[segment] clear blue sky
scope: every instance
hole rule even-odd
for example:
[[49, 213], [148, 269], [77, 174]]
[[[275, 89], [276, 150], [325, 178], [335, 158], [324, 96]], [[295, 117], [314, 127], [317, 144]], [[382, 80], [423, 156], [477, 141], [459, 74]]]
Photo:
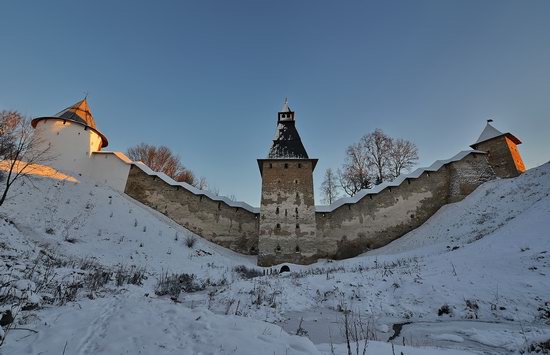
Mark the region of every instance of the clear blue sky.
[[110, 140], [109, 150], [123, 150], [140, 142], [167, 145], [180, 155], [185, 165], [225, 193], [258, 207], [261, 185], [256, 160], [266, 155], [275, 130], [276, 114], [286, 96], [296, 113], [297, 125], [309, 155], [320, 159], [315, 174], [315, 186], [318, 191], [324, 169], [341, 165], [346, 147], [376, 128], [418, 143], [422, 167], [466, 149], [479, 135], [487, 118], [494, 118], [497, 129], [512, 132], [525, 142], [520, 148], [528, 168], [550, 160], [550, 1], [464, 1], [279, 1], [3, 1], [0, 6], [0, 109], [16, 109], [30, 116], [51, 115], [82, 98], [86, 91], [98, 126]]

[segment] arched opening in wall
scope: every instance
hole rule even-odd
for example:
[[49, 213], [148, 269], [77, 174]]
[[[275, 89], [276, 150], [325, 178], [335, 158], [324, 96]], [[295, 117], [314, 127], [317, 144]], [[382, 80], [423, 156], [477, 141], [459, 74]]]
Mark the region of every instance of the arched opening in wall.
[[296, 178], [294, 181], [295, 184], [298, 184], [298, 180]]
[[255, 254], [257, 253], [256, 249], [253, 245], [249, 250], [249, 253], [254, 255]]
[[299, 223], [296, 223], [296, 227], [295, 225], [296, 229], [297, 229], [301, 228], [300, 227]]
[[279, 243], [275, 249], [276, 254], [277, 253], [281, 252], [281, 245], [280, 247]]
[[290, 272], [290, 269], [288, 265], [283, 265], [280, 270], [280, 273], [289, 272]]
[[300, 253], [300, 247], [297, 245], [296, 244], [295, 251], [296, 253]]
[[298, 168], [301, 168], [302, 166], [302, 164], [300, 163], [298, 163]]
[[289, 168], [288, 167], [288, 163], [285, 163], [284, 166], [285, 169]]
[[272, 168], [273, 167], [271, 162], [269, 165], [269, 168]]
[[278, 216], [279, 212], [279, 207], [276, 207], [276, 210], [275, 212]]
[[289, 216], [288, 215], [288, 211], [289, 210], [285, 209], [285, 217]]
[[281, 227], [280, 223], [277, 223], [276, 225], [276, 229], [277, 231], [281, 229]]

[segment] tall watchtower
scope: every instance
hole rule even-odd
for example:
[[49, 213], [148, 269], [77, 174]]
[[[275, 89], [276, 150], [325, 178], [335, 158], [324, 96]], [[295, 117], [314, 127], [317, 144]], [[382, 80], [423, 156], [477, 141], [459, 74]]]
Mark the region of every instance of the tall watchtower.
[[478, 150], [487, 152], [488, 161], [498, 177], [505, 178], [514, 177], [519, 175], [525, 171], [525, 167], [517, 146], [522, 143], [519, 139], [510, 133], [502, 133], [491, 125], [494, 120], [488, 120], [486, 126], [478, 139], [471, 147]]
[[314, 192], [313, 185], [313, 172], [318, 159], [310, 159], [302, 143], [295, 125], [295, 114], [290, 108], [286, 99], [282, 109], [278, 114], [277, 130], [267, 158], [257, 160], [262, 178], [262, 194], [261, 198], [258, 255], [258, 265], [267, 266], [284, 262], [290, 262], [303, 264], [314, 262], [314, 258], [317, 252]]

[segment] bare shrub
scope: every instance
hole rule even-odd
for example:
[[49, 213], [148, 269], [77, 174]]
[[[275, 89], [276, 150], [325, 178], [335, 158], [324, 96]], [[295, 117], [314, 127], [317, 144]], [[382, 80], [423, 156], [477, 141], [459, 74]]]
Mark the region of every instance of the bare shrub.
[[465, 308], [468, 314], [466, 316], [467, 319], [478, 319], [478, 314], [479, 306], [477, 300], [468, 299], [464, 301], [466, 306]]
[[120, 266], [115, 272], [115, 279], [116, 285], [120, 287], [125, 284], [142, 285], [143, 280], [147, 279], [145, 268], [141, 267], [132, 266], [128, 268], [124, 267], [125, 266]]
[[188, 235], [186, 238], [185, 243], [188, 248], [193, 248], [197, 240], [196, 236], [192, 235]]
[[249, 279], [261, 276], [263, 276], [263, 271], [257, 269], [251, 268], [246, 267], [248, 266], [242, 265], [238, 265], [233, 268], [233, 271], [237, 273], [241, 278], [245, 279]]
[[443, 304], [438, 310], [438, 316], [447, 315], [452, 315], [452, 310], [448, 304]]
[[533, 342], [527, 346], [525, 350], [520, 352], [521, 354], [526, 353], [546, 354], [550, 354], [550, 339], [545, 339], [547, 340]]
[[296, 335], [306, 337], [308, 336], [308, 331], [302, 326], [303, 322], [303, 317], [302, 317], [298, 326], [296, 333]]
[[188, 274], [184, 273], [178, 274], [169, 274], [165, 272], [161, 274], [159, 279], [155, 287], [155, 295], [161, 296], [168, 295], [174, 297], [178, 297], [182, 291], [190, 293], [202, 290], [206, 287], [204, 286], [206, 285], [198, 283], [194, 274]]
[[343, 310], [342, 331], [346, 341], [348, 355], [366, 355], [367, 348], [369, 339], [374, 339], [375, 335], [369, 322], [365, 319], [361, 317], [360, 313], [354, 313], [347, 309]]

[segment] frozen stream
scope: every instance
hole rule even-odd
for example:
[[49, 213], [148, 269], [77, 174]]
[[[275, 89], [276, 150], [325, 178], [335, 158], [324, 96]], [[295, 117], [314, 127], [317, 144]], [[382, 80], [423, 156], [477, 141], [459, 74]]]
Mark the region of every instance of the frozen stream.
[[[537, 324], [531, 325], [518, 322], [489, 322], [477, 320], [461, 320], [445, 319], [440, 321], [413, 321], [407, 324], [403, 324], [402, 329], [392, 342], [400, 345], [423, 346], [432, 346], [467, 350], [475, 353], [490, 354], [507, 354], [524, 345], [526, 337], [550, 335], [550, 325]], [[343, 330], [343, 313], [328, 309], [317, 309], [309, 311], [289, 313], [285, 314], [287, 320], [276, 323], [290, 334], [295, 334], [303, 317], [302, 328], [306, 330], [308, 338], [315, 344], [331, 343], [338, 344], [346, 342]], [[370, 323], [370, 329], [374, 328], [375, 340], [388, 341], [394, 334], [393, 325], [405, 322], [404, 320], [378, 318]]]

